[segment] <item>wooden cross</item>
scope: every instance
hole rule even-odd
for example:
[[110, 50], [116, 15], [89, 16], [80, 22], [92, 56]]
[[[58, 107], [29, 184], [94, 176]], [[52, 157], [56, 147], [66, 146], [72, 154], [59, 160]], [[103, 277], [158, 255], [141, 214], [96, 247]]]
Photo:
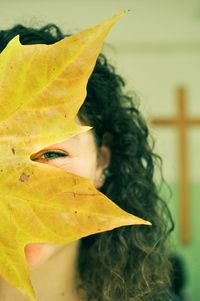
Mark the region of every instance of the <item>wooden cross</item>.
[[188, 159], [187, 142], [187, 128], [190, 126], [200, 126], [200, 118], [191, 118], [187, 116], [186, 111], [186, 93], [183, 87], [177, 88], [177, 102], [178, 112], [176, 117], [172, 118], [153, 118], [149, 121], [154, 125], [169, 126], [174, 126], [177, 128], [179, 136], [179, 156], [180, 160], [179, 162], [180, 166], [179, 171], [180, 196], [180, 217], [181, 235], [181, 239], [183, 243], [188, 243], [190, 239], [189, 211], [189, 192], [188, 169], [188, 162], [187, 157]]

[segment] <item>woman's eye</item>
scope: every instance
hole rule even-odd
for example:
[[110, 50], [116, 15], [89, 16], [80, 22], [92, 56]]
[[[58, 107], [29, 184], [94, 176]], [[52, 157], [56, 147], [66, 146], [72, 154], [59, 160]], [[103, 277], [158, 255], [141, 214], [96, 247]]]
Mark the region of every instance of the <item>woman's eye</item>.
[[43, 159], [47, 159], [49, 160], [58, 158], [62, 157], [66, 157], [67, 155], [68, 154], [56, 151], [50, 151], [43, 153], [44, 154], [40, 157]]
[[37, 161], [45, 162], [47, 161], [60, 158], [67, 157], [68, 155], [67, 153], [60, 151], [55, 150], [57, 151], [55, 151], [51, 150], [53, 151], [40, 152], [36, 154], [33, 154], [30, 158], [32, 159], [30, 160]]

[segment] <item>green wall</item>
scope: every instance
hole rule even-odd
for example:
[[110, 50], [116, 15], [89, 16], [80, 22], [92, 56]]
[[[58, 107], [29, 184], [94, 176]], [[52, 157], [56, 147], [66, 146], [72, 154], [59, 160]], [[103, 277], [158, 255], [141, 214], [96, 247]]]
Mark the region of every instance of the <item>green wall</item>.
[[[200, 296], [200, 237], [199, 233], [200, 227], [200, 183], [190, 183], [190, 193], [189, 206], [190, 210], [189, 214], [190, 226], [190, 241], [188, 244], [184, 244], [181, 242], [180, 235], [179, 212], [180, 212], [179, 189], [177, 184], [172, 183], [168, 183], [172, 191], [172, 196], [168, 203], [174, 218], [175, 224], [175, 229], [172, 235], [172, 246], [175, 251], [182, 259], [184, 264], [186, 275], [186, 285], [184, 291], [185, 295], [187, 296], [187, 300], [194, 301], [199, 300]], [[170, 194], [166, 193], [166, 187], [163, 191], [163, 195], [168, 199]]]

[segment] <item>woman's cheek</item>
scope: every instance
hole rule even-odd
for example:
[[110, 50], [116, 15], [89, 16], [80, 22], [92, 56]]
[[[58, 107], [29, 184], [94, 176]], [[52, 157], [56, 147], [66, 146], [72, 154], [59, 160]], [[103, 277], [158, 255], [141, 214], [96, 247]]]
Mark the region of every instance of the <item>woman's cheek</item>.
[[89, 158], [87, 155], [86, 155], [82, 157], [72, 159], [71, 164], [71, 166], [66, 171], [70, 172], [83, 177], [93, 180], [95, 172], [96, 162], [95, 158], [96, 159], [94, 154], [90, 154]]

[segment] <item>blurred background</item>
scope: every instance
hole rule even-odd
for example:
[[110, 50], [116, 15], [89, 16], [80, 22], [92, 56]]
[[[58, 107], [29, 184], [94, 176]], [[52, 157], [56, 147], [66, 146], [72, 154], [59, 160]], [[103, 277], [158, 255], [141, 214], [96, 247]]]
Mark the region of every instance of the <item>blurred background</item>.
[[200, 80], [200, 0], [194, 0], [58, 0], [54, 1], [42, 0], [0, 0], [0, 9], [1, 13], [0, 24], [0, 29], [6, 29], [18, 23], [30, 26], [39, 27], [48, 23], [57, 23], [65, 33], [73, 33], [91, 26], [104, 20], [123, 8], [132, 10], [116, 24], [109, 36], [105, 45], [104, 51], [116, 67], [117, 71], [126, 78], [127, 90], [136, 92], [140, 99], [139, 104], [144, 116], [148, 121], [155, 140], [155, 149], [163, 159], [163, 174], [172, 191], [172, 197], [166, 188], [162, 188], [162, 194], [167, 199], [175, 221], [176, 227], [172, 237], [173, 243], [173, 260], [175, 269], [179, 275], [179, 282], [183, 281], [182, 300], [189, 301], [197, 301], [200, 297], [200, 237], [199, 233], [200, 227]]

